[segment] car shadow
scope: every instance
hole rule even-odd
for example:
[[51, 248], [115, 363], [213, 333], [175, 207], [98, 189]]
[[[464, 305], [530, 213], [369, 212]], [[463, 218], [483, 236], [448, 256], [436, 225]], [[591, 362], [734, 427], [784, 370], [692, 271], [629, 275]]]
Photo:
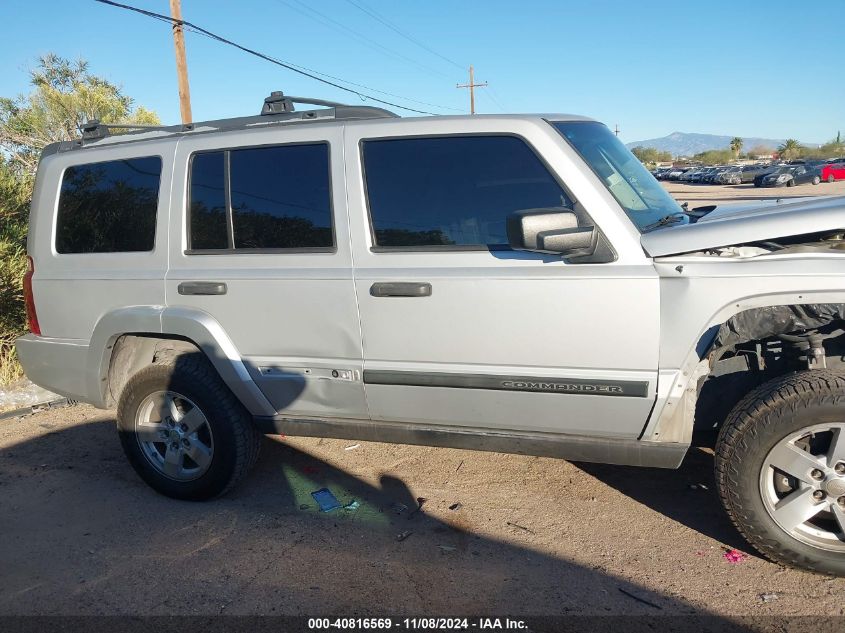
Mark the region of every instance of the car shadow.
[[630, 498], [694, 530], [731, 548], [739, 549], [756, 557], [761, 558], [747, 543], [728, 519], [717, 493], [714, 475], [712, 450], [704, 445], [690, 449], [679, 469], [675, 470], [630, 467], [582, 463], [575, 464], [585, 472]]
[[[180, 502], [158, 495], [141, 482], [125, 460], [109, 413], [94, 420], [44, 429], [39, 437], [0, 448], [0, 615], [176, 615], [181, 614], [360, 615], [637, 615], [646, 618], [686, 614], [706, 614], [711, 626], [744, 629], [683, 600], [614, 575], [595, 565], [547, 555], [522, 531], [507, 541], [489, 536], [485, 525], [474, 525], [459, 509], [450, 520], [435, 518], [413, 492], [413, 484], [391, 475], [370, 482], [281, 439], [266, 439], [255, 473], [224, 498], [204, 503]], [[581, 467], [661, 511], [703, 529], [704, 520], [722, 526], [720, 541], [734, 538], [718, 516], [710, 516], [712, 491], [683, 501], [685, 482], [703, 479], [701, 458], [694, 455], [675, 482], [669, 472], [615, 470], [585, 465]], [[311, 493], [323, 488], [331, 491], [341, 507], [322, 513]]]

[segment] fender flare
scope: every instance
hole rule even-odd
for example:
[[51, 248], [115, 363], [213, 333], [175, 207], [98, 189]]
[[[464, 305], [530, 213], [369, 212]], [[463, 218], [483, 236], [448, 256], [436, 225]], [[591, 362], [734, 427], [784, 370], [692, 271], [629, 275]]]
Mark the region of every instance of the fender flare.
[[710, 369], [707, 355], [711, 350], [719, 326], [741, 312], [758, 308], [782, 305], [833, 304], [843, 303], [843, 292], [812, 291], [800, 293], [779, 293], [738, 298], [724, 305], [713, 314], [691, 344], [684, 361], [679, 369], [660, 368], [658, 381], [667, 380], [672, 384], [664, 391], [658, 386], [659, 397], [652, 414], [639, 439], [690, 443], [693, 430], [695, 410], [698, 394], [698, 380], [709, 373]]
[[105, 313], [96, 324], [89, 347], [88, 358], [88, 392], [97, 399], [96, 406], [106, 407], [109, 366], [113, 348], [118, 338], [126, 334], [176, 337], [189, 340], [202, 351], [235, 395], [252, 415], [273, 416], [276, 411], [252, 379], [236, 347], [218, 321], [202, 310], [183, 307], [145, 306], [132, 306]]

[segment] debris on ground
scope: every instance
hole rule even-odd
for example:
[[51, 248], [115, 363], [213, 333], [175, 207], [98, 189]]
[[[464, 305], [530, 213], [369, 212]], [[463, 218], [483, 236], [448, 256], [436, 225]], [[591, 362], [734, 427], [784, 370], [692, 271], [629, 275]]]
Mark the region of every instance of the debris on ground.
[[617, 589], [623, 594], [641, 603], [659, 610], [662, 610], [662, 607], [652, 602], [638, 596], [622, 588]]
[[357, 500], [353, 500], [347, 504], [343, 506], [343, 509], [347, 511], [354, 511], [358, 509], [360, 505], [360, 504]]
[[422, 508], [427, 499], [422, 497], [418, 497], [417, 500], [418, 507], [413, 510], [408, 516], [409, 520], [422, 510]]
[[358, 443], [351, 445], [344, 448], [345, 451], [349, 451], [354, 450], [360, 447], [360, 444]]
[[341, 507], [340, 503], [332, 492], [326, 488], [322, 488], [322, 489], [312, 492], [311, 495], [318, 504], [322, 512], [328, 512]]
[[742, 552], [735, 549], [731, 549], [724, 552], [723, 556], [729, 563], [734, 564], [739, 564], [749, 557]]
[[527, 532], [533, 535], [535, 532], [528, 528], [518, 524], [513, 523], [509, 521], [506, 524], [511, 527]]
[[766, 603], [776, 601], [780, 596], [776, 593], [762, 593], [759, 597], [762, 602]]
[[693, 490], [699, 490], [697, 489], [704, 490], [709, 490], [708, 486], [704, 484], [698, 483], [700, 484], [692, 484], [688, 487]]
[[456, 550], [456, 547], [447, 545], [441, 545], [443, 544], [437, 546], [444, 552], [451, 552]]
[[396, 539], [399, 543], [403, 541], [413, 534], [413, 532], [411, 531], [404, 531], [398, 534], [397, 533]]
[[453, 511], [457, 511], [461, 509], [462, 507], [462, 503], [458, 502], [454, 503], [455, 504], [450, 505], [448, 509]]
[[390, 508], [395, 514], [400, 515], [404, 513], [408, 508], [408, 506], [402, 503], [398, 502], [394, 502], [390, 504]]
[[455, 471], [456, 474], [460, 469], [463, 466], [464, 462], [462, 459], [456, 468]]

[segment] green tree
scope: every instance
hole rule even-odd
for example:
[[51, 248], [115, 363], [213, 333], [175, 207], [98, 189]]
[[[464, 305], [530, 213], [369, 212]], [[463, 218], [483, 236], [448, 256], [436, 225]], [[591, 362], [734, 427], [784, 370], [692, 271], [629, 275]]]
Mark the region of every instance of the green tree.
[[111, 123], [157, 124], [159, 120], [154, 113], [142, 107], [135, 107], [132, 99], [124, 94], [120, 87], [90, 73], [85, 60], [72, 62], [51, 53], [39, 58], [36, 68], [30, 71], [32, 92], [12, 98], [0, 97], [0, 385], [20, 376], [20, 368], [15, 359], [13, 341], [25, 328], [25, 314], [22, 289], [29, 207], [34, 177], [41, 151], [49, 143], [79, 138], [78, 125], [93, 119]]
[[83, 60], [71, 61], [51, 53], [39, 58], [37, 67], [30, 71], [30, 79], [34, 90], [27, 95], [21, 95], [15, 98], [0, 98], [0, 147], [7, 156], [12, 169], [21, 174], [34, 174], [41, 150], [49, 143], [74, 139], [79, 136], [79, 126], [84, 122], [95, 119], [110, 123], [158, 124], [160, 119], [154, 113], [142, 107], [135, 107], [132, 99], [122, 93], [121, 87], [89, 73], [88, 62]]
[[800, 143], [800, 142], [794, 139], [787, 139], [783, 144], [778, 147], [778, 153], [780, 158], [787, 160], [791, 160], [800, 157], [804, 148]]
[[730, 142], [730, 148], [733, 152], [735, 157], [738, 157], [742, 149], [744, 142], [741, 137], [734, 137]]

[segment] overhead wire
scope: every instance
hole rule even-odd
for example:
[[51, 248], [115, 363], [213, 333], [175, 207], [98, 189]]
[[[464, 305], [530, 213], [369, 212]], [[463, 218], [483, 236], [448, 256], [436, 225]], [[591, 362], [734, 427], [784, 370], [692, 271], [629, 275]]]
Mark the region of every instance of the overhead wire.
[[347, 0], [347, 2], [398, 34], [408, 40], [432, 54], [460, 69], [464, 70], [466, 68], [453, 60], [443, 55], [417, 39], [382, 16], [372, 9], [355, 0]]
[[[436, 113], [413, 108], [379, 98], [363, 92], [320, 77], [315, 71], [305, 70], [301, 67], [271, 56], [235, 42], [188, 21], [175, 19], [165, 15], [110, 0], [93, 0], [99, 3], [134, 12], [173, 25], [179, 25], [193, 32], [219, 42], [233, 47], [249, 54], [330, 86], [372, 101], [411, 112], [428, 115], [436, 115]], [[338, 81], [352, 85], [357, 85], [369, 91], [376, 92], [380, 91], [361, 84], [354, 84], [346, 80], [334, 78]], [[453, 109], [438, 105], [437, 107], [443, 109]], [[399, 97], [407, 101], [413, 101], [405, 97]], [[325, 76], [330, 76], [321, 72]]]

